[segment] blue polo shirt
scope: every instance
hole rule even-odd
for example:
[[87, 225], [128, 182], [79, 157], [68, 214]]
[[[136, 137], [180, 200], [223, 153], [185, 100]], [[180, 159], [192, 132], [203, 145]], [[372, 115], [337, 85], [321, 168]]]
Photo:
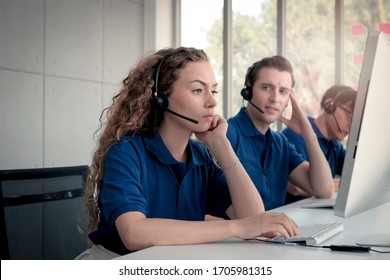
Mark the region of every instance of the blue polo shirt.
[[[334, 139], [328, 140], [323, 136], [318, 127], [315, 123], [313, 117], [308, 117], [310, 123], [314, 131], [317, 136], [321, 149], [325, 156], [329, 164], [333, 178], [337, 175], [341, 175], [343, 167], [345, 156], [345, 150], [341, 142]], [[289, 139], [290, 143], [294, 144], [296, 148], [303, 156], [308, 161], [308, 156], [306, 147], [305, 143], [303, 139], [300, 135], [295, 133], [294, 131], [287, 127], [280, 131]]]
[[127, 212], [138, 211], [142, 213], [148, 218], [162, 218], [200, 221], [204, 220], [205, 214], [209, 214], [220, 217], [226, 217], [225, 212], [231, 203], [227, 182], [223, 172], [214, 163], [207, 152], [203, 143], [190, 140], [187, 146], [187, 152], [188, 158], [187, 163], [180, 163], [174, 159], [163, 142], [159, 134], [154, 137], [136, 136], [123, 136], [119, 143], [112, 144], [105, 158], [104, 175], [102, 187], [99, 198], [101, 216], [97, 231], [90, 234], [91, 240], [96, 244], [100, 244], [108, 249], [121, 254], [128, 253], [120, 239], [115, 227], [115, 220], [122, 214]]
[[265, 135], [261, 134], [254, 126], [245, 112], [245, 108], [242, 107], [238, 114], [232, 117], [228, 121], [228, 129], [227, 136], [241, 162], [248, 173], [259, 192], [264, 202], [265, 209], [268, 210], [284, 205], [289, 174], [299, 165], [304, 161], [303, 157], [297, 152], [294, 146], [290, 144], [285, 136], [278, 132], [269, 129]]

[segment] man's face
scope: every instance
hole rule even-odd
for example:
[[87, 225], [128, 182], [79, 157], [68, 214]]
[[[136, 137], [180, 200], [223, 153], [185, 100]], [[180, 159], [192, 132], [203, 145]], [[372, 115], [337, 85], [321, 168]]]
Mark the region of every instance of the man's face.
[[260, 118], [264, 122], [270, 124], [278, 120], [283, 113], [288, 104], [292, 87], [292, 78], [290, 73], [286, 71], [282, 71], [272, 68], [262, 68], [257, 75], [258, 78], [255, 82], [252, 88], [253, 90], [253, 96], [251, 101], [257, 106], [261, 108], [264, 112], [264, 113], [252, 110], [250, 111], [256, 114], [256, 118]]

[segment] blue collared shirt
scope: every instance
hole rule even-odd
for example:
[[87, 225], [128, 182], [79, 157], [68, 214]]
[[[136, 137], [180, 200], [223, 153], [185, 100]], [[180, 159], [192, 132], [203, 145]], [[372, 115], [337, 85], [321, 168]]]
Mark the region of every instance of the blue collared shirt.
[[[345, 157], [345, 150], [341, 142], [334, 139], [327, 140], [320, 131], [318, 127], [315, 123], [313, 117], [308, 117], [310, 123], [316, 135], [319, 142], [320, 147], [326, 158], [329, 164], [333, 178], [337, 175], [341, 175]], [[290, 143], [294, 144], [296, 148], [303, 156], [308, 161], [308, 156], [306, 146], [304, 141], [302, 137], [294, 132], [290, 128], [286, 127], [281, 132], [289, 139]]]
[[238, 114], [232, 117], [228, 121], [229, 125], [227, 135], [238, 157], [261, 195], [266, 210], [268, 210], [284, 205], [289, 174], [299, 165], [304, 161], [303, 157], [297, 152], [294, 146], [290, 144], [285, 136], [278, 132], [269, 129], [265, 135], [261, 134], [255, 127], [245, 112], [245, 108], [243, 106]]
[[127, 253], [115, 229], [115, 220], [121, 215], [127, 212], [139, 211], [149, 218], [164, 218], [199, 221], [204, 220], [205, 214], [209, 214], [220, 217], [226, 217], [225, 212], [231, 203], [227, 182], [222, 170], [215, 165], [205, 147], [203, 143], [190, 140], [187, 147], [188, 163], [180, 163], [174, 159], [163, 142], [159, 134], [154, 137], [136, 136], [123, 136], [119, 142], [112, 145], [107, 154], [105, 161], [103, 182], [99, 200], [101, 211], [101, 219], [98, 230], [90, 235], [95, 244], [103, 244], [106, 248], [121, 254]]

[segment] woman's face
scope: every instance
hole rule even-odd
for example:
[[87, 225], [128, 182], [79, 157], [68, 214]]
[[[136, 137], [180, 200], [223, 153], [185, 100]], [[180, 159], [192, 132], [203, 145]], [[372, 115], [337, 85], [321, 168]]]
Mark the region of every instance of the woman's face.
[[334, 119], [335, 126], [333, 130], [333, 136], [332, 138], [342, 141], [349, 133], [351, 127], [353, 111], [354, 108], [352, 102], [345, 104], [339, 104], [336, 108], [333, 114], [334, 114]]
[[208, 62], [202, 61], [200, 62], [189, 62], [184, 69], [179, 70], [178, 79], [174, 82], [172, 91], [169, 97], [169, 105], [168, 109], [185, 116], [198, 121], [198, 125], [189, 121], [169, 113], [165, 113], [164, 120], [181, 123], [193, 131], [198, 132], [207, 130], [209, 128], [214, 115], [214, 109], [217, 104], [215, 96], [217, 92], [217, 83], [215, 77], [214, 72]]

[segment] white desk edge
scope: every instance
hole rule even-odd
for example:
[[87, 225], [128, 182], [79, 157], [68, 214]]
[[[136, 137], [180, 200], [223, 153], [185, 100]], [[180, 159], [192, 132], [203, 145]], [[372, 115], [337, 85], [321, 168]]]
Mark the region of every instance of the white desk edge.
[[[368, 253], [336, 252], [325, 249], [288, 245], [271, 244], [255, 241], [246, 241], [239, 239], [230, 239], [214, 243], [191, 245], [163, 246], [156, 246], [119, 257], [118, 260], [146, 260], [150, 259], [159, 260], [199, 260], [203, 259], [208, 260], [251, 260], [255, 259], [274, 260], [327, 260], [342, 259], [349, 260], [360, 259], [364, 260], [371, 259], [390, 259], [390, 254], [384, 254], [373, 252]], [[278, 212], [284, 212], [300, 225], [318, 223], [323, 223], [342, 222], [344, 225], [344, 230], [319, 245], [329, 245], [333, 244], [344, 245], [354, 245], [359, 240], [373, 234], [390, 234], [390, 203], [387, 203], [348, 218], [344, 218], [335, 216], [332, 209], [303, 209], [301, 206], [315, 199], [309, 198], [272, 210]], [[382, 247], [376, 247], [374, 248], [383, 251], [390, 251], [390, 248]]]

